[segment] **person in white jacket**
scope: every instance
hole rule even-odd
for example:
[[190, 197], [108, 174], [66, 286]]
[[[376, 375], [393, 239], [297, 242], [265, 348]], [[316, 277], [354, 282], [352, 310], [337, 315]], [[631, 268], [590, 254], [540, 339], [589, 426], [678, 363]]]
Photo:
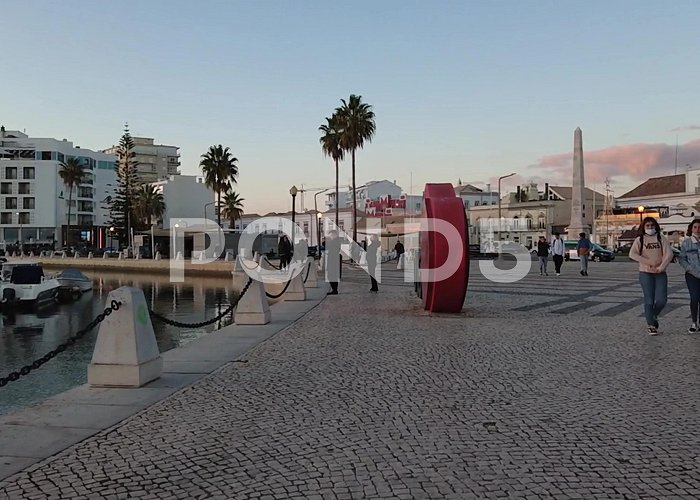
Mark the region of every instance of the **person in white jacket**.
[[554, 238], [550, 246], [550, 251], [553, 257], [553, 261], [555, 265], [555, 271], [557, 276], [560, 276], [561, 272], [561, 267], [564, 260], [565, 245], [558, 232], [554, 232]]

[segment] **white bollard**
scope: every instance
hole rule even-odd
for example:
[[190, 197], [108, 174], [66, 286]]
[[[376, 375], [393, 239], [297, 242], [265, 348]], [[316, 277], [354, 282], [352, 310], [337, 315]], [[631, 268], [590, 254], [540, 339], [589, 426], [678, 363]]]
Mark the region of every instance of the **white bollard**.
[[109, 253], [105, 252], [103, 253], [103, 257], [101, 258], [106, 259], [108, 258], [108, 254]]
[[[306, 282], [304, 284], [306, 288], [318, 288], [318, 278], [316, 260], [312, 257], [308, 257], [306, 263], [306, 267], [303, 272], [303, 278], [306, 278]], [[308, 278], [307, 275], [307, 269], [308, 271]]]
[[183, 256], [181, 251], [178, 251], [176, 255], [176, 259], [174, 260], [183, 260]]
[[118, 255], [118, 260], [123, 260], [124, 258], [124, 254], [123, 252], [119, 252]]
[[162, 260], [162, 257], [160, 252], [156, 252], [155, 256], [155, 260]]
[[236, 310], [234, 322], [239, 325], [263, 325], [269, 323], [271, 320], [270, 308], [263, 283], [256, 280], [253, 280], [245, 293], [236, 306]]
[[406, 254], [401, 254], [398, 259], [397, 268], [399, 270], [403, 269], [404, 267], [404, 255]]
[[93, 252], [89, 252], [87, 258], [89, 259], [93, 259], [94, 255], [93, 256]]
[[66, 251], [63, 251], [61, 257], [63, 259], [67, 258], [67, 254]]
[[35, 256], [34, 252], [32, 250], [29, 255], [30, 258], [34, 258]]
[[88, 383], [94, 387], [140, 387], [161, 376], [163, 365], [145, 299], [142, 290], [134, 287], [121, 287], [109, 293], [106, 304], [110, 304], [112, 300], [121, 302], [120, 309], [105, 317], [100, 326], [91, 363], [88, 367]]
[[282, 298], [287, 301], [302, 301], [306, 300], [306, 294], [305, 287], [303, 282], [303, 278], [306, 270], [304, 265], [300, 273], [296, 274], [291, 280], [291, 282]]
[[74, 260], [79, 258], [79, 256], [78, 252], [75, 252], [74, 255], [73, 260], [74, 258]]
[[229, 262], [234, 260], [233, 257], [233, 253], [231, 250], [227, 250], [226, 252], [225, 259], [226, 262]]

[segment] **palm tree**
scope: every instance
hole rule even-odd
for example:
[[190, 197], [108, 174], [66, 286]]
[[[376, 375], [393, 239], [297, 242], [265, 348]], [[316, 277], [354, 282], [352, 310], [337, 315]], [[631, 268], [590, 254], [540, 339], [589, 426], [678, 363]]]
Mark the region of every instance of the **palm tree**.
[[[202, 155], [202, 159], [200, 165], [204, 174], [206, 185], [215, 191], [217, 195], [217, 207], [221, 207], [221, 192], [227, 193], [231, 188], [231, 184], [235, 184], [238, 173], [237, 159], [232, 156], [228, 147], [224, 148], [220, 145], [210, 147], [206, 154]], [[217, 210], [217, 223], [221, 227], [221, 209]]]
[[233, 228], [235, 224], [235, 220], [241, 218], [243, 214], [243, 203], [244, 199], [240, 198], [239, 194], [234, 191], [230, 191], [224, 198], [222, 211], [226, 217], [230, 218], [230, 227]]
[[68, 215], [66, 239], [65, 246], [69, 245], [71, 222], [71, 214], [72, 196], [73, 188], [79, 186], [83, 181], [86, 175], [86, 173], [82, 164], [78, 158], [72, 157], [60, 162], [59, 175], [69, 192], [68, 207]]
[[335, 164], [335, 223], [337, 227], [339, 223], [339, 161], [344, 160], [344, 151], [341, 144], [342, 130], [342, 123], [338, 113], [334, 113], [331, 118], [326, 117], [326, 124], [320, 126], [319, 129], [323, 134], [320, 139], [322, 150], [325, 155], [330, 157], [334, 160]]
[[357, 242], [357, 215], [356, 196], [355, 155], [358, 148], [362, 149], [365, 141], [371, 142], [376, 130], [375, 120], [375, 115], [371, 105], [362, 102], [361, 97], [354, 94], [350, 96], [348, 101], [341, 99], [343, 105], [335, 110], [339, 116], [342, 124], [341, 145], [344, 151], [351, 153], [352, 161], [352, 180], [353, 202], [353, 240]]
[[143, 184], [136, 193], [135, 207], [140, 218], [144, 220], [145, 225], [149, 226], [153, 224], [153, 219], [162, 217], [165, 212], [166, 206], [164, 200], [163, 194], [150, 184]]

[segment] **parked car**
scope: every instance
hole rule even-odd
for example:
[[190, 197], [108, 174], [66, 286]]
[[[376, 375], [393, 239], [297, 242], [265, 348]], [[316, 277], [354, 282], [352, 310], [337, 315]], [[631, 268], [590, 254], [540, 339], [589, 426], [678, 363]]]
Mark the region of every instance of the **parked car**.
[[[613, 251], [606, 249], [595, 243], [591, 243], [592, 247], [589, 256], [590, 260], [597, 262], [609, 262], [615, 260], [615, 254]], [[565, 240], [565, 253], [564, 258], [568, 261], [580, 260], [577, 249], [578, 245], [578, 241], [572, 240]]]

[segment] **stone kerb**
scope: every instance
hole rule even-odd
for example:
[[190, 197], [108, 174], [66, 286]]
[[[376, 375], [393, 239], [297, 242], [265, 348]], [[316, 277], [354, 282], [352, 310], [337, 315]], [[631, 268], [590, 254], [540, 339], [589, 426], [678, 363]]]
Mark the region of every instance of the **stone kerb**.
[[284, 301], [302, 301], [306, 300], [306, 293], [305, 286], [303, 280], [306, 270], [306, 266], [304, 263], [302, 268], [301, 266], [301, 272], [296, 273], [296, 275], [292, 278], [290, 283], [283, 297]]
[[121, 302], [120, 309], [105, 317], [100, 327], [91, 363], [88, 367], [88, 383], [94, 387], [140, 387], [161, 376], [163, 365], [147, 306], [142, 290], [134, 287], [122, 287], [109, 293], [106, 304], [114, 300]]
[[235, 324], [244, 325], [263, 325], [271, 322], [271, 314], [269, 304], [263, 283], [253, 279], [246, 292], [241, 298], [236, 307], [236, 311], [234, 320]]
[[[316, 261], [313, 257], [308, 257], [306, 263], [306, 267], [302, 273], [304, 277], [307, 277], [304, 284], [306, 288], [318, 288], [318, 277]], [[308, 278], [307, 275], [307, 269], [308, 271]]]

